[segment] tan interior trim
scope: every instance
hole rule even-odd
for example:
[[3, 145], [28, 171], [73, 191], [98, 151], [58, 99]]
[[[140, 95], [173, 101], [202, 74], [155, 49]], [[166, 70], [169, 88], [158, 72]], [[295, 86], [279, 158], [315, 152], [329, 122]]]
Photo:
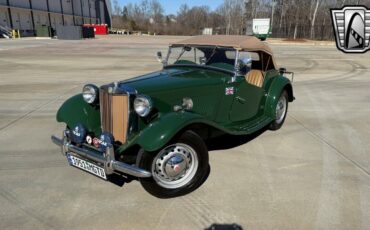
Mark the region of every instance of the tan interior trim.
[[246, 74], [245, 78], [248, 83], [258, 87], [262, 87], [263, 86], [264, 78], [264, 73], [260, 70], [252, 69]]

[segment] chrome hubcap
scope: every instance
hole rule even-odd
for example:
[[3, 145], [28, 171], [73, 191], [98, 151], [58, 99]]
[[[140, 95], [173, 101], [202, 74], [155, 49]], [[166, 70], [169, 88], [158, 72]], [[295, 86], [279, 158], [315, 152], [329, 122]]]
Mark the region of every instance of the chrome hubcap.
[[276, 121], [279, 125], [283, 121], [286, 113], [287, 105], [286, 97], [282, 95], [279, 100], [276, 107]]
[[196, 153], [194, 149], [188, 145], [178, 143], [167, 147], [160, 151], [153, 161], [152, 170], [152, 174], [155, 181], [161, 186], [165, 188], [173, 189], [181, 187], [187, 184], [194, 176], [197, 170], [198, 166], [198, 158]]

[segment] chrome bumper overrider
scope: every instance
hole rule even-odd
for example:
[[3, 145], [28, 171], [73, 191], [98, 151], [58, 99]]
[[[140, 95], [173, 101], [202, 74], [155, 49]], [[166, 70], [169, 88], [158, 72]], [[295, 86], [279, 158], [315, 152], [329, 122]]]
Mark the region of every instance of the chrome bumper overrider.
[[63, 133], [63, 138], [61, 139], [55, 136], [51, 136], [51, 140], [57, 145], [61, 147], [61, 152], [64, 157], [68, 153], [85, 158], [104, 165], [105, 173], [108, 175], [112, 174], [116, 171], [127, 174], [137, 177], [151, 177], [151, 173], [145, 170], [139, 168], [135, 166], [131, 165], [115, 160], [115, 158], [113, 146], [107, 147], [106, 151], [100, 154], [97, 152], [78, 147], [70, 143], [67, 136], [65, 130]]

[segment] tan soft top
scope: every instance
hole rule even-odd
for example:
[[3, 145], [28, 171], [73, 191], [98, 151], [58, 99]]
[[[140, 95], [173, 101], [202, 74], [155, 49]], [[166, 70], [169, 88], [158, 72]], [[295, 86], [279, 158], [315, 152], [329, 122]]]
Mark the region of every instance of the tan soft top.
[[263, 51], [271, 55], [273, 55], [270, 47], [266, 43], [261, 41], [255, 37], [251, 36], [231, 35], [202, 35], [200, 36], [195, 36], [185, 40], [177, 42], [171, 44], [171, 46], [182, 45], [204, 45], [224, 47], [231, 47], [237, 49], [249, 51]]

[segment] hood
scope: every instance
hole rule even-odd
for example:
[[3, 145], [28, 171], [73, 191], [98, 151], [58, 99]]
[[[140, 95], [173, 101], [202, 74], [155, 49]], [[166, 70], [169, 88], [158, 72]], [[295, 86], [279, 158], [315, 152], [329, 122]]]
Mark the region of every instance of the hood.
[[193, 110], [203, 115], [212, 114], [216, 107], [215, 105], [224, 93], [224, 89], [225, 79], [230, 78], [228, 74], [218, 71], [201, 68], [183, 67], [170, 67], [157, 72], [152, 73], [135, 78], [120, 82], [120, 84], [136, 89], [139, 94], [143, 94], [151, 97], [154, 103], [154, 107], [159, 111], [173, 111], [173, 105], [182, 105], [182, 100], [184, 97], [193, 99], [194, 104]]
[[201, 86], [207, 86], [215, 84], [220, 84], [222, 77], [216, 77], [215, 74], [221, 75], [225, 75], [227, 74], [196, 68], [170, 68], [166, 69], [141, 76], [120, 82], [122, 84], [133, 88], [137, 90], [138, 94], [148, 94], [148, 95], [170, 90], [170, 91], [188, 88], [191, 89], [197, 88]]

